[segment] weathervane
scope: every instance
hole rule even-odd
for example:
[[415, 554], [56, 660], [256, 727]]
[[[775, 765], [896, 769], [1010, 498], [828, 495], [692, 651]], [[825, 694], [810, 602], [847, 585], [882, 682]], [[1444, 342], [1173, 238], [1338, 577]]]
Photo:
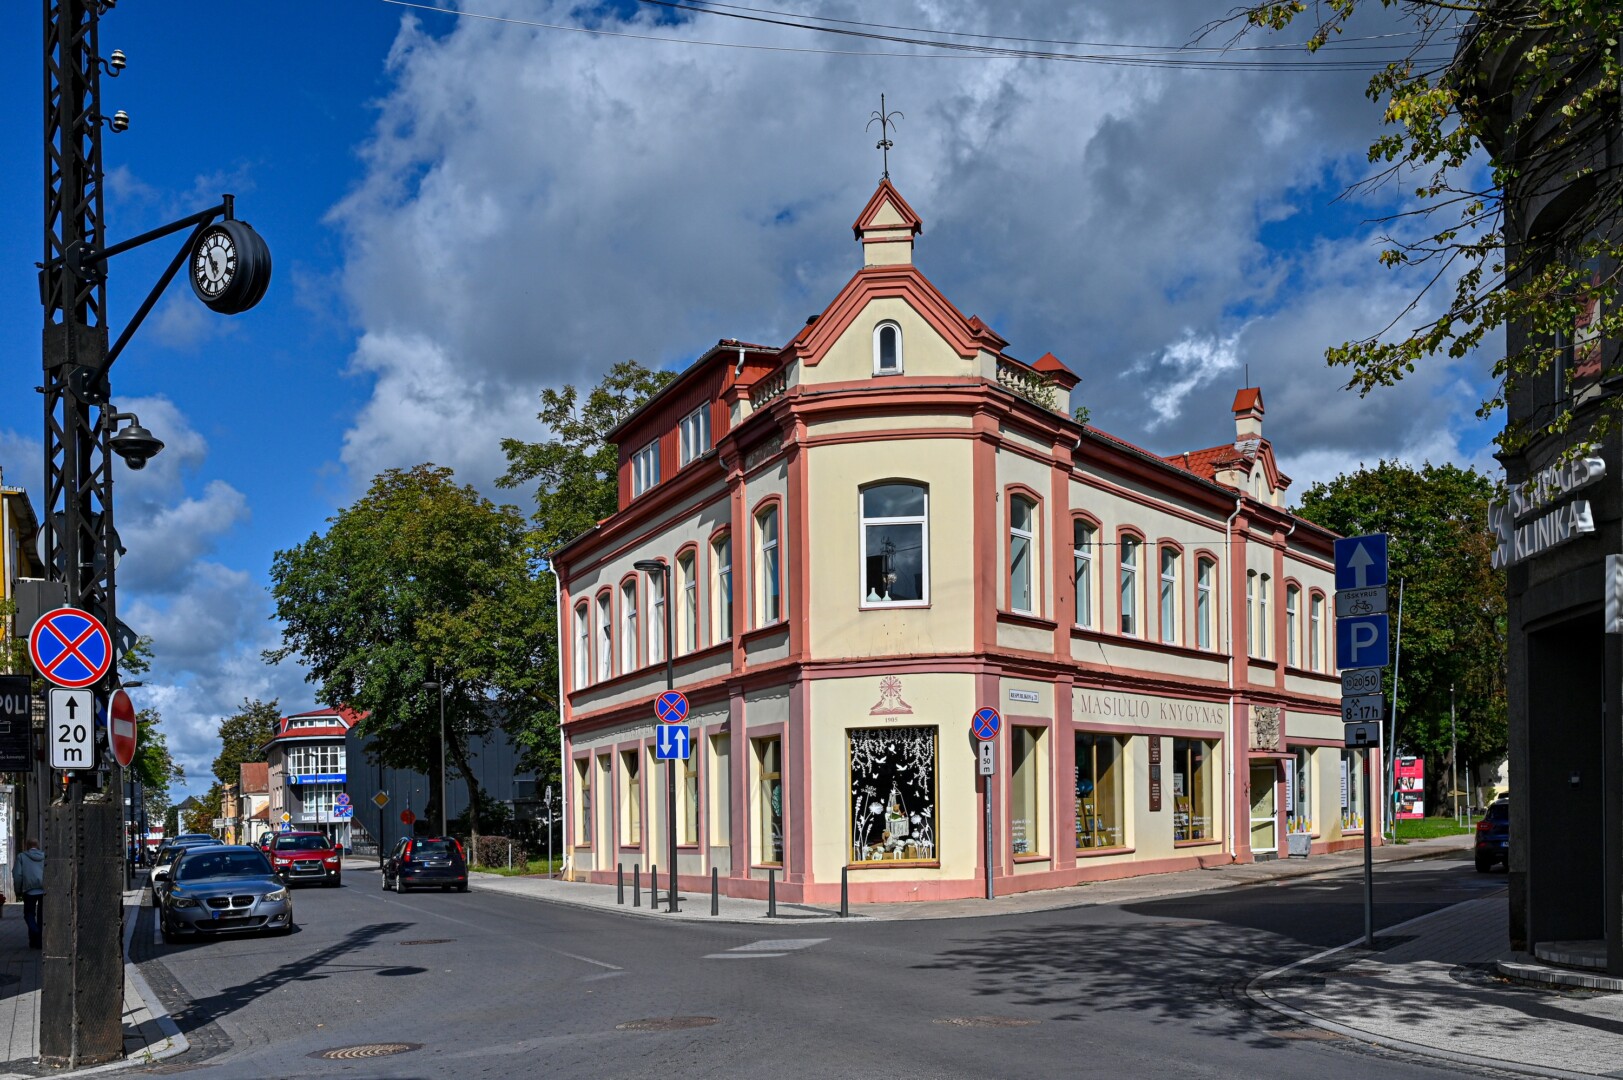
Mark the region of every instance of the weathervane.
[[893, 147], [893, 143], [888, 136], [888, 129], [895, 129], [895, 118], [906, 118], [900, 111], [886, 111], [885, 96], [882, 92], [881, 99], [881, 109], [873, 113], [866, 129], [871, 129], [872, 123], [877, 122], [881, 123], [881, 139], [876, 143], [876, 147], [882, 151], [884, 168], [883, 178], [889, 180], [888, 161], [888, 150]]

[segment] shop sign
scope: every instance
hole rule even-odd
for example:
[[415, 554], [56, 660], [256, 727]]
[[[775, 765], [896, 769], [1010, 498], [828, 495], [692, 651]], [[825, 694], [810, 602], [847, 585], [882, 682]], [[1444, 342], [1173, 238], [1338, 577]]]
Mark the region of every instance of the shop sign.
[[1037, 691], [1012, 688], [1008, 690], [1008, 700], [1012, 702], [1019, 702], [1036, 703], [1040, 702], [1040, 695]]
[[1590, 505], [1586, 499], [1575, 499], [1563, 505], [1555, 505], [1567, 496], [1604, 478], [1607, 466], [1602, 458], [1583, 458], [1542, 470], [1531, 479], [1512, 488], [1507, 502], [1489, 504], [1489, 526], [1498, 541], [1491, 562], [1495, 569], [1512, 565], [1593, 532], [1595, 527]]
[[1078, 721], [1092, 721], [1139, 726], [1162, 726], [1224, 728], [1228, 715], [1227, 704], [1198, 701], [1187, 701], [1143, 695], [1093, 691], [1077, 691], [1074, 696], [1074, 718]]
[[1151, 735], [1148, 739], [1149, 753], [1149, 811], [1158, 813], [1162, 807], [1161, 752], [1161, 737]]

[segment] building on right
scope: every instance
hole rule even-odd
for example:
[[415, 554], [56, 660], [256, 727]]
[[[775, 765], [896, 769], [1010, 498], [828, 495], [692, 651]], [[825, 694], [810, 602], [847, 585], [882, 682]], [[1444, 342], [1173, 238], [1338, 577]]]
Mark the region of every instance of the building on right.
[[1507, 324], [1507, 357], [1534, 346], [1541, 360], [1508, 386], [1506, 419], [1511, 430], [1537, 433], [1509, 441], [1500, 456], [1506, 470], [1508, 498], [1489, 512], [1496, 539], [1495, 565], [1507, 569], [1507, 677], [1511, 821], [1509, 876], [1511, 945], [1536, 953], [1556, 942], [1605, 940], [1608, 973], [1623, 976], [1623, 483], [1623, 441], [1618, 434], [1619, 389], [1618, 340], [1599, 332], [1599, 318], [1615, 300], [1616, 259], [1584, 250], [1598, 240], [1615, 252], [1620, 238], [1623, 127], [1615, 85], [1578, 124], [1565, 123], [1561, 110], [1599, 74], [1597, 63], [1570, 69], [1571, 83], [1549, 91], [1528, 83], [1525, 62], [1534, 38], [1491, 43], [1479, 24], [1462, 44], [1457, 64], [1468, 76], [1464, 100], [1489, 129], [1487, 150], [1508, 175], [1503, 191], [1505, 262], [1513, 276], [1536, 274], [1557, 259], [1574, 266], [1573, 317], [1551, 331], [1524, 320]]

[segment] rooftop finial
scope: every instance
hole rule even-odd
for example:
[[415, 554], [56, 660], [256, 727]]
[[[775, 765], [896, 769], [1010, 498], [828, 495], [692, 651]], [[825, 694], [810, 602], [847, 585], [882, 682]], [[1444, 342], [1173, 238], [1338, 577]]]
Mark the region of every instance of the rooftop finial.
[[906, 117], [899, 110], [886, 112], [885, 95], [881, 94], [881, 109], [873, 113], [866, 129], [871, 129], [872, 123], [877, 122], [881, 123], [881, 138], [875, 146], [882, 151], [884, 168], [883, 179], [889, 180], [888, 161], [888, 150], [894, 146], [888, 135], [888, 131], [895, 128], [895, 119]]

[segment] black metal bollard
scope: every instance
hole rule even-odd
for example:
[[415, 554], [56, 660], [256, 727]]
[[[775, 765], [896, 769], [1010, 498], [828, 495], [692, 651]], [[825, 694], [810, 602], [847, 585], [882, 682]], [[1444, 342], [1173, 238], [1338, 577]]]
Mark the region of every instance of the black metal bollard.
[[650, 882], [650, 907], [656, 911], [659, 907], [659, 880], [657, 864], [651, 865]]
[[842, 866], [841, 879], [841, 894], [839, 915], [842, 918], [848, 917], [849, 913], [848, 882], [848, 867]]
[[711, 872], [711, 898], [710, 913], [713, 917], [719, 915], [719, 880], [717, 868], [713, 866]]
[[641, 907], [640, 880], [640, 863], [633, 866], [633, 907]]
[[767, 918], [776, 918], [775, 872], [775, 868], [769, 868], [769, 884], [768, 907]]
[[617, 863], [617, 905], [624, 905], [624, 872], [623, 863]]

